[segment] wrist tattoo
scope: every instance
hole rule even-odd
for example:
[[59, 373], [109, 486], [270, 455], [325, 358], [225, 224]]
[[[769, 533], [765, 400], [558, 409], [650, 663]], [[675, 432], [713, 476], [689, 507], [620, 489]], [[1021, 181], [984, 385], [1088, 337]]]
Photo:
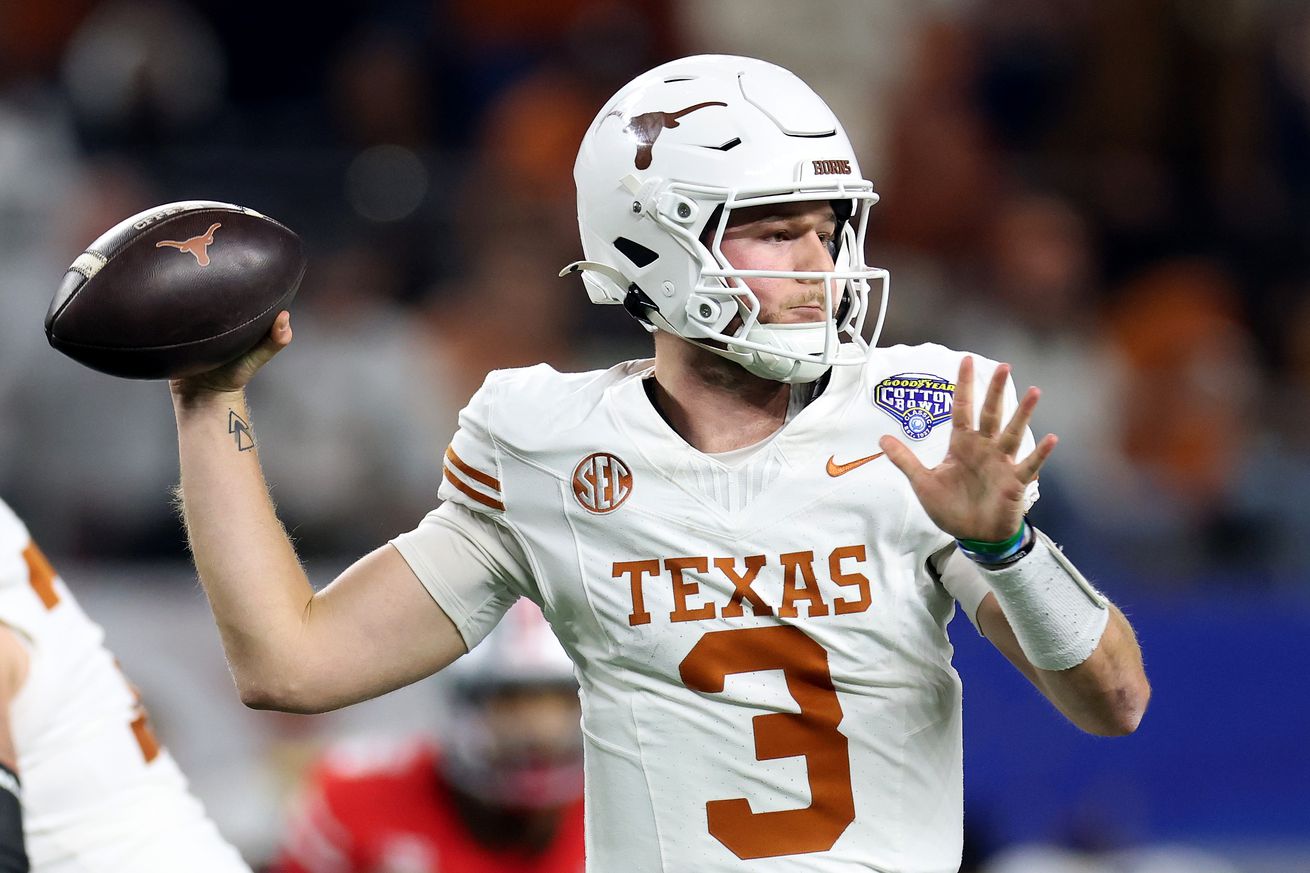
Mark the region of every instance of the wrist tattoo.
[[237, 412], [229, 409], [228, 433], [233, 434], [236, 446], [240, 453], [255, 448], [255, 442], [253, 432], [249, 424]]

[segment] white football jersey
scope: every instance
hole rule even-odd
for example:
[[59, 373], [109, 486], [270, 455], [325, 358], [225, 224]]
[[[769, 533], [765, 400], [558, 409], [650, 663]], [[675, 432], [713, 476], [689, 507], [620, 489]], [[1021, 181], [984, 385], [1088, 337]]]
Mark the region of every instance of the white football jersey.
[[103, 644], [103, 630], [86, 616], [11, 509], [0, 501], [0, 621], [14, 631], [30, 652], [29, 672], [9, 711], [17, 751], [27, 849], [34, 873], [193, 873], [250, 873], [237, 851], [223, 840], [199, 803], [188, 791], [186, 781], [170, 754], [156, 742], [138, 697]]
[[[666, 424], [645, 393], [652, 362], [629, 362], [601, 372], [563, 375], [545, 366], [492, 373], [464, 412], [446, 459], [441, 497], [489, 517], [519, 546], [524, 566], [487, 574], [477, 590], [454, 590], [441, 555], [423, 552], [421, 530], [395, 540], [423, 582], [473, 646], [517, 595], [537, 601], [576, 664], [581, 688], [587, 771], [587, 869], [716, 873], [873, 870], [900, 873], [954, 873], [960, 864], [962, 832], [961, 691], [946, 630], [956, 602], [927, 564], [951, 539], [929, 521], [904, 477], [877, 449], [880, 435], [895, 433], [930, 466], [945, 456], [959, 352], [927, 345], [878, 349], [864, 366], [835, 366], [828, 386], [759, 450], [734, 463], [695, 451]], [[975, 404], [980, 405], [995, 363], [978, 360]], [[1009, 385], [1006, 415], [1017, 405]]]

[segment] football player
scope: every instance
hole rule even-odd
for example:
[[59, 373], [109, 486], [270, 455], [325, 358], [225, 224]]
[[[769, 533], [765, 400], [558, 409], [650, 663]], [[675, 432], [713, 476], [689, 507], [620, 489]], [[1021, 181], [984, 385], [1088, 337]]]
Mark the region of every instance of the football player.
[[35, 873], [178, 873], [251, 873], [235, 849], [220, 836], [167, 750], [158, 744], [139, 698], [103, 645], [103, 630], [85, 614], [11, 509], [0, 501], [0, 873], [31, 870]]
[[241, 451], [226, 429], [230, 413], [248, 417], [244, 384], [291, 339], [289, 315], [280, 315], [264, 344], [229, 367], [171, 384], [180, 442], [183, 507], [195, 556], [243, 699], [252, 706], [307, 712], [347, 705], [430, 674], [478, 644], [514, 600], [537, 601], [579, 671], [586, 756], [588, 867], [595, 871], [955, 871], [960, 863], [962, 815], [961, 690], [946, 629], [956, 606], [1077, 726], [1100, 735], [1134, 731], [1150, 693], [1129, 623], [1025, 515], [1055, 437], [1034, 441], [1028, 427], [1039, 392], [1016, 397], [1008, 367], [935, 345], [876, 348], [864, 340], [873, 296], [882, 321], [888, 275], [863, 260], [868, 213], [876, 198], [836, 117], [810, 88], [786, 70], [749, 58], [702, 55], [665, 64], [628, 83], [595, 115], [574, 166], [584, 259], [572, 265], [595, 303], [622, 305], [654, 338], [654, 357], [590, 373], [559, 373], [546, 366], [491, 373], [465, 409], [444, 460], [443, 503], [412, 531], [371, 553], [315, 594], [278, 522], [254, 451]]
[[362, 738], [332, 747], [314, 767], [290, 825], [281, 861], [273, 866], [276, 873], [385, 873], [402, 870], [412, 873], [583, 873], [582, 750], [576, 685], [571, 663], [534, 605], [520, 600], [482, 644], [452, 667], [452, 718], [440, 745], [425, 737], [393, 742]]

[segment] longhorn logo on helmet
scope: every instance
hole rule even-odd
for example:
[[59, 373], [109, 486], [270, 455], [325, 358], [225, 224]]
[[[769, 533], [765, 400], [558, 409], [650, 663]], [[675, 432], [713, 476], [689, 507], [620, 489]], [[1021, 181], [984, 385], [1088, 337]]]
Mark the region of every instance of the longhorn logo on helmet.
[[[715, 106], [727, 107], [726, 103], [715, 101], [706, 101], [674, 112], [654, 111], [634, 116], [629, 119], [624, 131], [633, 135], [638, 144], [635, 165], [637, 169], [645, 170], [651, 166], [654, 144], [664, 130], [679, 127], [679, 118], [704, 108]], [[608, 115], [621, 116], [621, 112], [613, 111]]]

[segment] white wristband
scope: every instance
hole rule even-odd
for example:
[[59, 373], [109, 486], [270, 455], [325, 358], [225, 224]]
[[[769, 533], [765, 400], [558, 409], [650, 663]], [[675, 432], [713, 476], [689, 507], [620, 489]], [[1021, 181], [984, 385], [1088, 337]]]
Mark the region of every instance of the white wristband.
[[1055, 671], [1069, 669], [1085, 661], [1099, 644], [1109, 618], [1109, 602], [1092, 586], [1043, 532], [1035, 529], [1036, 539], [1031, 552], [1015, 563], [995, 570], [980, 568], [1009, 622], [1023, 651], [1033, 665], [1041, 669]]

